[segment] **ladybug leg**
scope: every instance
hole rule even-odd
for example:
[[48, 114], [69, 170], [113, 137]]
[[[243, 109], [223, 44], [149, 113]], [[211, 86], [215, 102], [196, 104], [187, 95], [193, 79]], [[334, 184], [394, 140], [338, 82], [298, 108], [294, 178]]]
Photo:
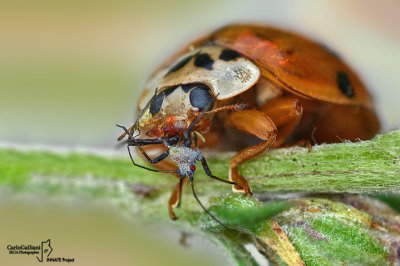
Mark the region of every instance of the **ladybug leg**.
[[228, 117], [227, 122], [239, 130], [246, 133], [251, 134], [263, 140], [263, 142], [246, 148], [237, 153], [230, 161], [229, 179], [238, 184], [233, 186], [233, 191], [243, 192], [247, 194], [253, 194], [247, 182], [239, 173], [237, 167], [240, 164], [256, 156], [271, 147], [271, 145], [275, 142], [277, 134], [277, 128], [271, 119], [263, 112], [256, 110], [242, 110], [244, 111], [230, 113]]
[[260, 111], [268, 115], [274, 123], [278, 129], [279, 133], [275, 142], [272, 146], [274, 148], [281, 146], [287, 137], [299, 123], [302, 116], [303, 110], [302, 106], [300, 102], [297, 98], [290, 96], [280, 97], [271, 100], [266, 103], [260, 107]]
[[294, 129], [299, 123], [303, 116], [303, 104], [296, 98], [292, 96], [287, 96], [285, 97], [276, 98], [268, 102], [261, 107], [260, 110], [267, 114], [274, 122], [278, 129], [279, 133], [276, 142], [272, 146], [273, 148], [280, 147], [288, 148], [289, 147], [298, 146], [306, 148], [311, 152], [312, 146], [310, 139], [302, 139], [292, 142], [288, 144], [282, 145], [288, 136], [292, 133]]
[[[376, 115], [372, 110], [358, 106], [348, 106], [328, 103], [324, 103], [322, 108], [318, 108], [318, 114], [319, 116], [314, 119], [312, 126], [302, 129], [298, 134], [304, 138], [310, 139], [315, 143], [335, 143], [345, 140], [355, 141], [371, 139], [379, 131], [379, 121]], [[304, 106], [306, 112], [310, 112], [306, 102], [303, 106]]]

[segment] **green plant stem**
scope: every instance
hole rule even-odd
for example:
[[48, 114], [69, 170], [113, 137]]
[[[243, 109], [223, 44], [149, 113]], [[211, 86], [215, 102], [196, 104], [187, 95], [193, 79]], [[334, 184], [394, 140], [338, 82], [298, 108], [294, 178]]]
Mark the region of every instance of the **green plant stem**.
[[[48, 151], [24, 151], [0, 148], [0, 189], [60, 195], [84, 194], [115, 202], [152, 221], [169, 221], [166, 205], [170, 194], [177, 182], [176, 178], [166, 174], [155, 173], [132, 166], [128, 158], [120, 158], [71, 152], [62, 154]], [[240, 167], [241, 174], [246, 177], [256, 195], [287, 192], [328, 193], [344, 192], [357, 193], [387, 193], [400, 191], [400, 131], [395, 131], [381, 135], [370, 141], [314, 146], [310, 151], [304, 148], [277, 149], [266, 153], [247, 162]], [[231, 189], [229, 185], [208, 178], [199, 165], [195, 178], [196, 190], [200, 198], [206, 206], [215, 205], [209, 209], [216, 212], [217, 216], [234, 227], [243, 228], [239, 225], [264, 220], [287, 208], [288, 204], [274, 205], [258, 208], [260, 203], [249, 198], [225, 196]], [[180, 219], [178, 223], [188, 229], [197, 232], [205, 228], [211, 229], [214, 238], [220, 241], [240, 264], [255, 264], [253, 258], [249, 257], [241, 241], [252, 239], [247, 233], [240, 233], [244, 236], [239, 239], [235, 231], [220, 232], [221, 228], [214, 230], [215, 222], [206, 217], [193, 198], [189, 194], [190, 190], [186, 188], [182, 208], [175, 210]], [[212, 173], [222, 178], [227, 178], [230, 155], [206, 156]], [[278, 237], [282, 246], [273, 246], [264, 251], [279, 262], [283, 253], [276, 257], [273, 250], [284, 251], [289, 244], [286, 236], [275, 235], [267, 229], [269, 225], [260, 231], [265, 239]], [[399, 206], [399, 197], [392, 197], [385, 195], [385, 200]], [[300, 220], [301, 228], [293, 231], [303, 233], [310, 229]], [[232, 207], [233, 202], [240, 202], [240, 208], [234, 211], [226, 210]], [[245, 230], [254, 230], [255, 224]], [[301, 246], [296, 246], [296, 250], [301, 250]], [[294, 260], [299, 260], [298, 253]]]
[[375, 140], [353, 143], [345, 143], [315, 146], [309, 153], [307, 149], [298, 148], [283, 150], [275, 150], [263, 156], [256, 158], [242, 167], [242, 174], [248, 178], [256, 191], [272, 191], [328, 192], [350, 192], [354, 193], [371, 192], [394, 192], [399, 191], [400, 185], [400, 131], [395, 131], [384, 135], [379, 135]]
[[[394, 131], [385, 135], [378, 136], [374, 140], [354, 143], [344, 143], [315, 146], [309, 151], [304, 148], [297, 147], [270, 151], [247, 162], [240, 167], [240, 171], [248, 180], [255, 193], [276, 192], [391, 192], [400, 191], [400, 131]], [[113, 180], [125, 180], [130, 182], [159, 187], [172, 187], [174, 178], [165, 174], [154, 173], [132, 166], [127, 159], [75, 153], [60, 154], [43, 151], [19, 151], [8, 149], [0, 149], [0, 184], [7, 185], [15, 185], [22, 184], [30, 179], [33, 175], [48, 176], [52, 175], [73, 177], [86, 175]], [[202, 170], [198, 170], [195, 179], [201, 193], [206, 186], [207, 191], [225, 192], [227, 185], [208, 178]], [[219, 158], [211, 156], [208, 160], [213, 174], [227, 179], [228, 168], [230, 156], [219, 156]]]

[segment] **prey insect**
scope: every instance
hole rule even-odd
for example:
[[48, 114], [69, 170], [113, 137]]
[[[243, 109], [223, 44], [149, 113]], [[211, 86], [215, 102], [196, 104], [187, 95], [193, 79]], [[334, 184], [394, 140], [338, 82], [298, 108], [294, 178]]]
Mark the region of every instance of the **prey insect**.
[[[205, 158], [197, 147], [197, 140], [198, 134], [194, 133], [193, 130], [196, 124], [204, 114], [202, 111], [199, 115], [181, 135], [175, 135], [168, 137], [162, 137], [150, 139], [143, 139], [137, 138], [140, 134], [140, 133], [134, 136], [134, 129], [137, 122], [135, 124], [132, 128], [128, 129], [124, 126], [118, 125], [117, 126], [123, 129], [124, 133], [119, 139], [119, 140], [125, 136], [128, 136], [127, 143], [127, 147], [130, 158], [133, 164], [138, 167], [154, 172], [169, 173], [179, 175], [178, 192], [178, 199], [174, 206], [180, 206], [183, 186], [185, 179], [188, 178], [190, 183], [192, 192], [195, 199], [204, 211], [213, 219], [225, 228], [227, 227], [209, 211], [204, 206], [199, 199], [196, 193], [194, 185], [194, 174], [196, 170], [196, 166], [197, 162], [200, 162], [205, 172], [210, 178], [233, 185], [237, 185], [236, 182], [231, 181], [220, 178], [212, 174]], [[136, 163], [132, 155], [130, 147], [132, 146], [137, 148], [147, 161], [155, 165], [169, 157], [179, 168], [175, 170], [167, 170], [153, 169]], [[162, 144], [168, 148], [155, 158], [153, 160], [142, 147], [157, 144]], [[170, 215], [172, 219], [177, 219], [177, 218], [170, 207]]]

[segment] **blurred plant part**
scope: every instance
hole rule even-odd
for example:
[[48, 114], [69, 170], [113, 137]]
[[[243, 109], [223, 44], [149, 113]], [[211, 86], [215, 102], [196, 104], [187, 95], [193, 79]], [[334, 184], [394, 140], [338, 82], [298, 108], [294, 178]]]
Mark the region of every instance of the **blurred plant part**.
[[[394, 131], [369, 141], [314, 146], [309, 153], [307, 149], [297, 148], [273, 150], [244, 164], [239, 171], [248, 178], [256, 196], [250, 197], [229, 193], [230, 187], [210, 179], [200, 170], [195, 176], [198, 195], [212, 213], [224, 222], [230, 229], [225, 229], [204, 213], [187, 190], [185, 191], [182, 206], [177, 212], [180, 218], [176, 223], [169, 220], [166, 206], [169, 195], [175, 184], [173, 178], [132, 167], [127, 158], [120, 158], [81, 153], [57, 153], [49, 151], [0, 148], [0, 189], [20, 193], [42, 193], [59, 198], [63, 196], [84, 195], [107, 202], [111, 202], [125, 211], [134, 213], [152, 223], [168, 223], [177, 226], [189, 234], [203, 235], [224, 249], [240, 265], [253, 265], [262, 263], [261, 259], [268, 260], [278, 265], [335, 265], [339, 264], [356, 265], [387, 265], [400, 263], [400, 215], [376, 197], [382, 199], [392, 206], [400, 206], [400, 197], [392, 193], [400, 191], [400, 131]], [[209, 163], [216, 175], [226, 178], [229, 155], [210, 158]], [[365, 193], [374, 197], [350, 195], [346, 193]], [[289, 196], [283, 192], [296, 192], [303, 193]]]
[[[382, 265], [399, 263], [400, 217], [395, 211], [380, 201], [366, 197], [346, 194], [339, 194], [311, 197], [303, 197], [287, 201], [283, 204], [267, 202], [263, 205], [252, 198], [236, 196], [223, 196], [214, 201], [210, 209], [216, 212], [222, 220], [239, 233], [249, 235], [242, 245], [252, 244], [257, 247], [258, 251], [265, 255], [278, 265], [336, 265], [340, 264], [361, 265]], [[208, 229], [217, 232], [216, 228], [223, 229], [210, 219], [206, 217]], [[250, 217], [259, 216], [264, 212], [265, 217], [255, 222], [247, 222]], [[230, 245], [238, 240], [232, 237], [220, 242]], [[217, 237], [223, 239], [231, 233], [219, 232]], [[232, 219], [235, 223], [229, 223]]]

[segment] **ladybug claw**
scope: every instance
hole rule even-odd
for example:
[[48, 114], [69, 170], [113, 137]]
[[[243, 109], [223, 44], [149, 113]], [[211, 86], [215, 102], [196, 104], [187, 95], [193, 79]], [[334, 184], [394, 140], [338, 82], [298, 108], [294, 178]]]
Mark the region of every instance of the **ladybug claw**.
[[176, 216], [171, 207], [169, 210], [169, 215], [172, 220], [177, 220], [180, 218]]
[[253, 194], [246, 180], [238, 173], [237, 168], [231, 168], [229, 172], [229, 179], [232, 180], [238, 180], [236, 181], [232, 181], [235, 183], [232, 188], [234, 192], [241, 192], [247, 195], [253, 195]]
[[244, 193], [243, 195], [246, 196], [253, 196], [253, 192], [251, 190], [249, 186], [247, 186], [243, 189], [242, 189]]

